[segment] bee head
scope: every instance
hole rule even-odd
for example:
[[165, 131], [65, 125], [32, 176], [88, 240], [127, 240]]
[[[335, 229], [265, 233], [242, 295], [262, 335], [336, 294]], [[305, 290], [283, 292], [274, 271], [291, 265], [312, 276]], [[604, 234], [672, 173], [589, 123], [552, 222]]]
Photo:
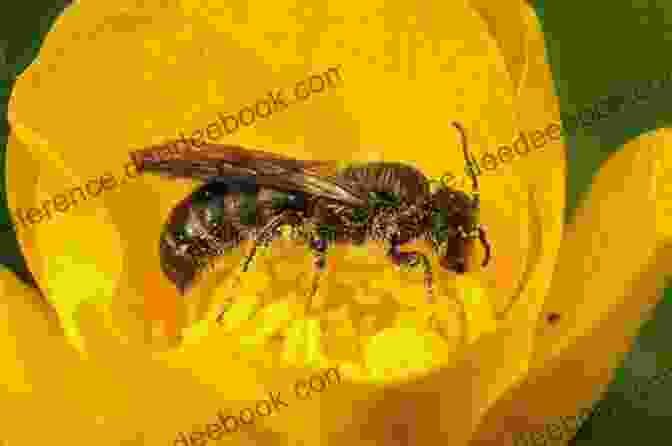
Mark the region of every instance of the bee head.
[[432, 194], [431, 203], [430, 239], [440, 259], [440, 263], [443, 268], [461, 274], [468, 272], [469, 266], [473, 264], [473, 258], [476, 253], [476, 243], [478, 239], [485, 248], [485, 258], [480, 265], [484, 267], [488, 264], [490, 257], [490, 247], [479, 221], [480, 205], [480, 197], [478, 181], [473, 169], [467, 147], [466, 135], [462, 126], [457, 123], [452, 123], [460, 133], [465, 160], [472, 178], [472, 192], [468, 193], [445, 187], [440, 188]]
[[468, 272], [469, 265], [473, 264], [472, 258], [475, 253], [475, 241], [479, 239], [480, 233], [476, 209], [474, 203], [468, 195], [462, 192], [446, 188], [438, 190], [433, 197], [434, 205], [431, 211], [431, 217], [429, 237], [435, 251], [439, 255], [441, 267], [459, 274]]

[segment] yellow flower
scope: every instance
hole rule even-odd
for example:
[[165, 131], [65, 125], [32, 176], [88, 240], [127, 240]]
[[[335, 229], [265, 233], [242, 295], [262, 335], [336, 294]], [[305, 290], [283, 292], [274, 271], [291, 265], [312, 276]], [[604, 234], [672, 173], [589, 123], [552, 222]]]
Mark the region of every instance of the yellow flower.
[[[660, 144], [661, 132], [632, 141], [605, 165], [576, 221], [564, 229], [565, 149], [559, 140], [490, 172], [481, 166], [482, 215], [495, 251], [491, 266], [460, 278], [439, 268], [435, 254], [420, 242], [407, 247], [429, 255], [434, 271], [435, 300], [429, 302], [421, 272], [395, 270], [381, 246], [331, 248], [316, 296], [308, 296], [314, 280], [313, 260], [305, 246], [281, 242], [256, 258], [250, 272], [240, 273], [240, 261], [250, 250], [248, 242], [226, 257], [187, 296], [179, 296], [159, 269], [159, 234], [172, 208], [200, 183], [129, 174], [127, 152], [185, 134], [206, 138], [232, 113], [245, 120], [244, 108], [283, 89], [300, 97], [321, 79], [324, 89], [230, 132], [217, 142], [268, 150], [301, 159], [327, 159], [348, 162], [378, 160], [410, 162], [432, 178], [465, 171], [458, 136], [449, 123], [458, 120], [468, 132], [470, 148], [477, 159], [519, 139], [521, 132], [544, 131], [560, 117], [539, 23], [530, 6], [521, 0], [452, 2], [430, 10], [414, 4], [336, 2], [328, 10], [309, 2], [252, 4], [237, 0], [220, 7], [210, 0], [181, 1], [178, 6], [127, 0], [113, 3], [85, 2], [70, 6], [47, 37], [39, 59], [17, 82], [9, 108], [13, 131], [8, 158], [10, 208], [51, 210], [41, 223], [19, 231], [20, 243], [44, 296], [23, 288], [6, 272], [0, 278], [5, 317], [15, 337], [0, 346], [12, 393], [12, 414], [3, 433], [10, 442], [26, 432], [33, 407], [53, 408], [46, 426], [35, 434], [34, 444], [53, 444], [71, 437], [72, 428], [101, 444], [120, 444], [143, 432], [146, 444], [173, 444], [178, 435], [215, 422], [218, 409], [238, 411], [274, 392], [291, 395], [293, 384], [324, 368], [337, 367], [343, 377], [339, 387], [290, 404], [275, 416], [257, 420], [254, 428], [232, 434], [231, 444], [312, 444], [388, 444], [403, 433], [411, 445], [463, 444], [505, 433], [507, 440], [526, 423], [537, 424], [556, 415], [571, 415], [595, 399], [652, 299], [649, 265], [658, 235], [641, 225], [656, 213], [651, 144]], [[87, 195], [66, 212], [56, 211], [56, 196], [79, 188]], [[94, 195], [90, 190], [106, 171], [120, 183]], [[545, 321], [550, 311], [562, 316], [554, 326]], [[570, 363], [592, 371], [587, 379]], [[615, 188], [627, 173], [628, 187]]]

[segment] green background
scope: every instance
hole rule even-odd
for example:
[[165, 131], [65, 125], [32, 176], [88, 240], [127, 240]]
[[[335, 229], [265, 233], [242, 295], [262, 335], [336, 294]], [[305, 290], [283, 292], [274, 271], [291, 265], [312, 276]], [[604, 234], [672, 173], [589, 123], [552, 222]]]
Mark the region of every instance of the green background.
[[[537, 1], [535, 6], [541, 20], [562, 114], [570, 115], [608, 95], [629, 95], [635, 87], [644, 85], [651, 80], [663, 79], [672, 69], [672, 59], [663, 56], [670, 47], [666, 37], [672, 37], [672, 1], [617, 0], [606, 3], [574, 0], [556, 1]], [[654, 317], [642, 327], [634, 345], [619, 369], [599, 405], [610, 409], [613, 416], [591, 416], [583, 425], [570, 445], [597, 445], [670, 444], [669, 427], [672, 420], [672, 379], [651, 387], [652, 391], [642, 398], [633, 389], [636, 384], [644, 386], [655, 376], [672, 367], [672, 288], [668, 282], [662, 302], [656, 307]], [[609, 155], [633, 138], [657, 128], [669, 126], [672, 119], [672, 110], [668, 105], [672, 96], [672, 84], [660, 91], [645, 105], [630, 106], [589, 128], [584, 128], [567, 137], [569, 174], [567, 181], [568, 203], [567, 219], [571, 218], [581, 198], [590, 188], [592, 177]], [[655, 254], [659, 260], [671, 258], [669, 245]], [[643, 222], [642, 230], [653, 230], [656, 222]]]
[[[634, 87], [662, 77], [672, 70], [672, 60], [664, 56], [668, 48], [667, 37], [672, 37], [672, 2], [659, 0], [614, 0], [608, 3], [582, 0], [565, 0], [552, 2], [540, 1], [532, 2], [541, 20], [563, 116], [576, 114], [582, 107], [593, 105], [600, 98], [611, 95], [629, 94]], [[635, 346], [623, 363], [603, 400], [598, 404], [612, 406], [613, 417], [590, 417], [571, 444], [632, 444], [637, 441], [647, 444], [668, 444], [667, 428], [672, 418], [672, 379], [656, 388], [643, 403], [632, 391], [633, 385], [672, 366], [669, 341], [672, 337], [672, 287], [666, 287], [664, 300], [656, 309], [655, 317], [642, 328]], [[646, 105], [626, 107], [622, 112], [566, 136], [569, 172], [567, 180], [568, 200], [567, 220], [571, 218], [580, 200], [590, 188], [592, 177], [606, 159], [629, 140], [658, 127], [669, 125], [672, 111], [668, 106], [672, 87], [659, 92]], [[9, 128], [7, 122], [7, 104], [15, 78], [34, 60], [46, 34], [57, 17], [70, 2], [66, 0], [23, 0], [4, 7], [0, 19], [0, 97], [2, 117], [0, 125], [0, 176], [3, 180], [0, 190], [0, 228], [10, 222], [5, 187], [6, 147]], [[22, 255], [15, 234], [4, 230], [0, 235], [0, 264], [14, 271], [23, 281], [35, 284]], [[650, 223], [642, 230], [653, 230], [654, 221]]]

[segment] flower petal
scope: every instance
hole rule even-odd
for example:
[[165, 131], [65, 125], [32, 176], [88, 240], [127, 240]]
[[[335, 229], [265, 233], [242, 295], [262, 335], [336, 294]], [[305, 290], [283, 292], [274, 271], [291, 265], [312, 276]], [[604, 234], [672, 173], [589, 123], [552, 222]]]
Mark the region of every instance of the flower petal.
[[[656, 233], [653, 229], [656, 209], [654, 162], [656, 146], [665, 144], [660, 132], [643, 135], [629, 142], [603, 166], [594, 180], [590, 195], [577, 214], [576, 220], [567, 227], [552, 285], [537, 325], [531, 372], [494, 407], [480, 428], [483, 434], [503, 430], [509, 433], [541, 431], [550, 423], [557, 423], [561, 416], [573, 416], [592, 405], [610, 380], [611, 371], [620, 364], [641, 323], [660, 297], [660, 276], [656, 263]], [[561, 319], [551, 324], [546, 317], [551, 313], [558, 313]]]

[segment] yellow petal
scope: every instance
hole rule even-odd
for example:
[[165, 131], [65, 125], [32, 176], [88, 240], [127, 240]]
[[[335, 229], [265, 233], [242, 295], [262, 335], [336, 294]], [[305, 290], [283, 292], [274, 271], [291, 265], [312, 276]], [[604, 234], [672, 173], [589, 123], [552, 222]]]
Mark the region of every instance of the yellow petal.
[[[672, 144], [672, 129], [658, 129], [656, 133], [660, 141], [655, 145], [656, 149], [656, 192], [657, 196], [656, 205], [656, 229], [660, 243], [669, 244], [672, 240], [672, 157], [669, 148]], [[666, 273], [672, 272], [668, 267]]]
[[[30, 364], [26, 364], [26, 358], [20, 355], [20, 340], [16, 336], [11, 317], [10, 305], [15, 304], [23, 299], [26, 303], [33, 302], [38, 304], [42, 301], [42, 325], [45, 321], [44, 317], [46, 313], [43, 299], [36, 290], [32, 290], [21, 283], [11, 271], [3, 268], [0, 272], [0, 295], [2, 299], [0, 306], [0, 314], [2, 329], [2, 336], [0, 336], [0, 355], [2, 355], [3, 371], [3, 379], [7, 386], [8, 392], [29, 393], [33, 391], [30, 378]], [[40, 319], [38, 316], [33, 319]], [[29, 306], [24, 303], [25, 307]]]
[[[500, 285], [487, 290], [495, 307], [495, 319], [499, 320], [496, 331], [485, 331], [471, 349], [469, 357], [478, 362], [478, 379], [472, 383], [480, 389], [475, 395], [471, 413], [476, 423], [503, 397], [516, 382], [527, 374], [532, 352], [536, 321], [542, 310], [553, 273], [561, 240], [563, 215], [565, 203], [565, 148], [561, 142], [546, 136], [542, 145], [530, 140], [535, 132], [548, 133], [550, 126], [559, 124], [559, 108], [540, 24], [533, 9], [525, 2], [516, 2], [521, 8], [524, 29], [520, 34], [525, 35], [524, 54], [525, 65], [516, 94], [516, 128], [508, 138], [496, 140], [489, 150], [492, 154], [505, 145], [522, 150], [521, 132], [526, 136], [529, 151], [525, 156], [517, 156], [507, 164], [499, 163], [497, 170], [482, 175], [483, 190], [490, 182], [496, 188], [498, 177], [512, 175], [524, 179], [520, 193], [525, 197], [517, 205], [523, 209], [524, 218], [519, 219], [519, 230], [508, 230], [494, 246], [494, 277], [485, 279]], [[514, 79], [519, 71], [515, 58], [520, 54], [517, 44], [510, 42], [501, 45]], [[510, 427], [498, 424], [496, 431], [491, 425], [484, 425], [475, 436], [491, 436], [498, 432], [508, 432]], [[506, 249], [515, 254], [518, 232], [524, 232], [520, 240], [525, 246], [525, 255], [509, 260]], [[511, 36], [520, 35], [512, 30]], [[501, 419], [503, 412], [497, 412]]]
[[[441, 340], [437, 334], [421, 330], [417, 327], [395, 327], [386, 329], [371, 338], [365, 348], [366, 360], [369, 375], [372, 381], [386, 383], [396, 380], [403, 382], [416, 375], [425, 373], [445, 363], [446, 354], [448, 351], [446, 343]], [[400, 350], [404, 351], [403, 355], [398, 354]]]
[[518, 90], [528, 67], [527, 41], [529, 37], [526, 22], [529, 12], [525, 0], [517, 0], [498, 2], [490, 2], [486, 0], [469, 0], [469, 4], [478, 12], [486, 23], [490, 34], [496, 42], [503, 57], [514, 88]]
[[467, 320], [468, 332], [467, 343], [474, 343], [482, 334], [496, 330], [497, 326], [492, 302], [489, 301], [486, 291], [473, 281], [468, 278], [463, 278], [457, 282], [458, 300], [464, 304]]
[[[16, 189], [10, 199], [10, 206], [20, 213], [31, 215], [31, 210], [40, 209], [41, 219], [31, 227], [18, 230], [19, 242], [28, 248], [27, 253], [37, 252], [40, 257], [28, 255], [28, 263], [45, 291], [47, 300], [54, 305], [62, 321], [66, 334], [74, 345], [83, 350], [85, 342], [80, 325], [80, 304], [87, 302], [106, 307], [110, 304], [115, 294], [123, 262], [121, 239], [105, 208], [87, 207], [86, 201], [96, 199], [101, 187], [87, 189], [81, 178], [74, 174], [40, 136], [18, 124], [15, 129], [17, 138], [31, 142], [33, 162], [28, 164], [38, 172], [34, 188]], [[69, 197], [71, 199], [69, 212], [59, 215], [50, 199], [50, 191], [68, 184], [75, 190]], [[19, 154], [26, 146], [13, 139], [13, 156], [10, 162], [10, 182], [17, 173], [25, 170], [27, 166], [22, 165], [28, 154]], [[101, 251], [106, 253], [104, 260], [99, 259]]]
[[[3, 366], [3, 388], [0, 392], [8, 423], [3, 434], [3, 440], [8, 444], [21, 442], [30, 426], [30, 413], [38, 406], [54, 414], [42, 423], [44, 428], [31, 433], [31, 443], [41, 445], [48, 444], [56, 438], [65, 439], [72, 431], [72, 426], [77, 426], [78, 431], [88, 435], [102, 434], [106, 436], [100, 444], [109, 445], [116, 444], [108, 439], [113, 435], [118, 444], [120, 439], [128, 439], [131, 426], [129, 414], [128, 394], [122, 387], [122, 382], [109, 378], [120, 371], [108, 374], [104, 372], [105, 368], [94, 365], [92, 361], [83, 361], [64, 335], [53, 310], [36, 291], [19, 282], [14, 275], [5, 269], [0, 274], [0, 295], [2, 299], [0, 310], [3, 332], [0, 343], [0, 353]], [[145, 384], [149, 380], [140, 378]]]
[[[550, 423], [557, 423], [561, 416], [574, 416], [583, 410], [588, 410], [605, 389], [614, 369], [620, 365], [640, 326], [660, 297], [661, 278], [656, 249], [657, 234], [653, 229], [656, 211], [655, 176], [655, 153], [665, 142], [661, 131], [655, 131], [630, 141], [604, 164], [594, 179], [590, 194], [565, 234], [551, 289], [537, 324], [531, 374], [495, 406], [481, 430], [483, 434], [505, 429], [510, 433], [518, 431], [539, 432]], [[550, 313], [558, 313], [561, 319], [551, 324], [546, 320]]]

